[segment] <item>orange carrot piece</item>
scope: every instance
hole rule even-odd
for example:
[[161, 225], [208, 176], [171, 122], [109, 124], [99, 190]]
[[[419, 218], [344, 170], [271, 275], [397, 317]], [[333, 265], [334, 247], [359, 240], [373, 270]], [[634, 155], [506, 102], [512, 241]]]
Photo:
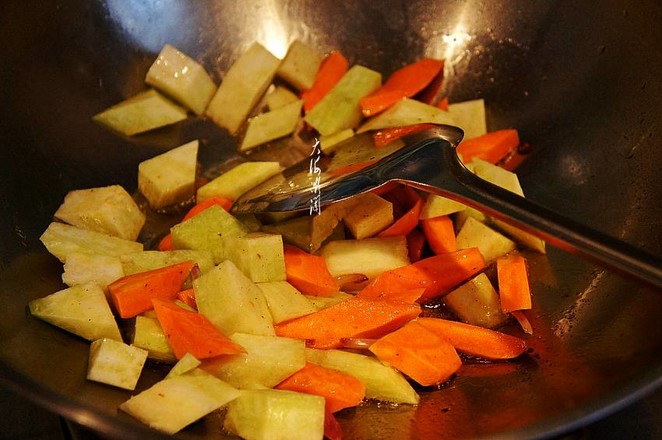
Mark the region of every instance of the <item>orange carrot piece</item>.
[[434, 333], [416, 321], [411, 321], [399, 329], [379, 339], [370, 346], [369, 350], [376, 355], [378, 359], [392, 366], [415, 381], [424, 386], [432, 386], [443, 382], [450, 378], [461, 366], [462, 362], [454, 347], [448, 341]]
[[444, 61], [426, 58], [395, 71], [381, 87], [371, 94], [361, 99], [359, 103], [364, 116], [369, 117], [374, 115], [386, 109], [405, 97], [411, 97], [425, 88], [438, 74], [443, 66]]
[[[443, 92], [444, 78], [444, 71], [443, 64], [438, 73], [435, 77], [422, 91], [417, 94], [414, 98], [424, 103], [431, 105], [439, 105], [437, 104]], [[440, 60], [443, 62], [445, 60]]]
[[370, 298], [391, 301], [396, 301], [414, 303], [420, 299], [425, 291], [425, 288], [419, 287], [420, 288], [402, 289], [395, 289], [388, 291], [383, 291], [363, 289], [361, 292], [360, 298]]
[[365, 385], [358, 379], [348, 374], [311, 363], [306, 363], [304, 367], [287, 378], [275, 387], [276, 389], [293, 391], [317, 395], [324, 397], [326, 404], [325, 408], [332, 413], [339, 411], [345, 408], [356, 406], [360, 404], [365, 396]]
[[413, 207], [386, 229], [381, 232], [376, 236], [381, 237], [389, 237], [403, 235], [405, 236], [415, 229], [418, 224], [418, 219], [423, 206], [423, 200], [419, 197]]
[[199, 359], [204, 359], [219, 356], [243, 353], [245, 350], [226, 336], [203, 315], [182, 308], [170, 301], [157, 298], [153, 298], [152, 303], [158, 320], [176, 357], [180, 360], [187, 352]]
[[340, 424], [333, 414], [333, 413], [325, 409], [324, 430], [324, 438], [330, 440], [342, 440], [343, 435], [342, 432], [342, 428]]
[[533, 335], [533, 328], [531, 323], [528, 318], [522, 310], [516, 310], [511, 312], [511, 315], [515, 318], [522, 329], [526, 334]]
[[417, 133], [424, 130], [435, 127], [436, 125], [428, 123], [422, 123], [406, 126], [384, 128], [373, 132], [373, 141], [376, 148], [381, 148], [395, 140], [411, 134]]
[[457, 153], [460, 154], [465, 163], [471, 162], [474, 157], [481, 159], [494, 164], [498, 162], [519, 145], [519, 138], [518, 131], [514, 129], [504, 129], [491, 132], [484, 135], [463, 141], [457, 146]]
[[126, 276], [115, 281], [107, 287], [114, 305], [121, 318], [133, 317], [145, 311], [152, 309], [152, 298], [174, 299], [189, 275], [194, 265], [194, 261], [186, 261], [169, 266]]
[[524, 143], [520, 143], [517, 148], [510, 151], [503, 159], [499, 161], [498, 165], [505, 169], [509, 171], [513, 171], [516, 169], [528, 158], [531, 151], [531, 145]]
[[424, 247], [426, 241], [425, 236], [419, 229], [414, 229], [406, 236], [409, 258], [412, 263], [419, 261], [422, 257]]
[[459, 322], [436, 318], [420, 318], [416, 321], [429, 330], [446, 340], [460, 352], [481, 357], [486, 359], [499, 360], [516, 358], [528, 348], [525, 340], [500, 332], [477, 326]]
[[163, 237], [159, 242], [156, 248], [160, 251], [168, 251], [172, 250], [172, 237], [171, 233], [169, 233]]
[[528, 279], [528, 275], [525, 258], [520, 255], [509, 255], [497, 258], [497, 274], [501, 307], [503, 313], [508, 313], [518, 310], [526, 310], [532, 308], [530, 289]]
[[[182, 222], [191, 218], [210, 207], [216, 205], [229, 212], [229, 211], [234, 201], [221, 196], [213, 197], [197, 204], [192, 207], [183, 218]], [[169, 233], [162, 238], [158, 245], [158, 250], [163, 251], [172, 250], [172, 235]]]
[[449, 98], [445, 97], [435, 106], [438, 108], [445, 111], [448, 111], [449, 105], [448, 99]]
[[197, 309], [197, 303], [196, 303], [194, 290], [195, 289], [191, 288], [178, 292], [176, 298], [186, 304], [192, 308]]
[[332, 51], [322, 62], [316, 75], [312, 87], [302, 93], [303, 107], [306, 113], [310, 111], [336, 84], [348, 70], [349, 63], [345, 57], [338, 51]]
[[419, 304], [396, 301], [390, 301], [354, 296], [329, 307], [305, 316], [281, 323], [276, 325], [276, 334], [280, 336], [306, 340], [309, 347], [324, 349], [341, 347], [343, 338], [365, 337], [370, 338], [378, 338], [400, 327], [420, 314], [421, 310]]
[[386, 293], [419, 288], [426, 288], [420, 300], [425, 300], [446, 292], [484, 269], [485, 262], [478, 248], [471, 248], [449, 253], [432, 256], [402, 267], [383, 272], [370, 284], [358, 293], [358, 296], [377, 297]]
[[285, 264], [287, 281], [304, 294], [320, 296], [330, 296], [339, 292], [339, 288], [337, 280], [330, 273], [323, 257], [310, 254], [292, 245], [284, 244], [284, 250]]
[[456, 238], [452, 219], [447, 215], [420, 220], [421, 226], [430, 247], [435, 254], [439, 254], [457, 251]]

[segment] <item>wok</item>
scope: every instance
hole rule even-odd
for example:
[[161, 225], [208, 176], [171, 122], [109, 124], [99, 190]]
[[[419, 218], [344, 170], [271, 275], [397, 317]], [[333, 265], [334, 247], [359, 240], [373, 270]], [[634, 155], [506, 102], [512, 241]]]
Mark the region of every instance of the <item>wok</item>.
[[[516, 127], [533, 151], [518, 173], [530, 198], [658, 255], [662, 252], [661, 220], [662, 100], [662, 27], [662, 8], [658, 1], [604, 2], [357, 1], [353, 2], [123, 0], [47, 2], [21, 0], [1, 3], [0, 205], [4, 214], [0, 219], [0, 369], [1, 385], [110, 438], [150, 438], [158, 435], [115, 409], [129, 394], [85, 380], [88, 343], [30, 317], [26, 302], [61, 289], [61, 265], [43, 249], [38, 239], [68, 190], [119, 183], [135, 191], [137, 163], [193, 138], [201, 139], [200, 161], [208, 166], [234, 159], [235, 139], [200, 118], [131, 139], [118, 137], [92, 122], [90, 116], [142, 89], [144, 74], [163, 44], [170, 43], [199, 60], [218, 82], [232, 61], [256, 39], [281, 57], [291, 39], [300, 38], [324, 52], [340, 48], [351, 60], [388, 74], [405, 63], [427, 56], [446, 59], [445, 91], [452, 101], [482, 97], [487, 101], [489, 129]], [[419, 406], [380, 407], [370, 404], [340, 415], [347, 438], [447, 438], [470, 437], [525, 438], [556, 436], [605, 416], [655, 390], [662, 382], [662, 296], [656, 290], [551, 248], [547, 256], [529, 254], [535, 312], [531, 317], [535, 330], [529, 354], [514, 363], [471, 364], [438, 391], [424, 392]], [[223, 438], [219, 415], [211, 415], [178, 435], [182, 438]], [[138, 386], [143, 390], [164, 374], [163, 366], [149, 365]]]

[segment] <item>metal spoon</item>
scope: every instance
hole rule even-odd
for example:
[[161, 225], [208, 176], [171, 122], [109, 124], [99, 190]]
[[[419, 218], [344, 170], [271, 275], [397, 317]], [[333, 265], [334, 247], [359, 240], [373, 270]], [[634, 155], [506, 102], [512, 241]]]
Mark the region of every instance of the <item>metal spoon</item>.
[[404, 138], [405, 146], [368, 167], [355, 172], [339, 176], [326, 172], [318, 156], [312, 155], [309, 162], [287, 170], [277, 178], [255, 188], [237, 200], [231, 210], [235, 213], [275, 212], [307, 210], [312, 213], [324, 206], [393, 182], [399, 182], [428, 192], [446, 197], [480, 210], [495, 218], [532, 234], [561, 249], [640, 279], [658, 287], [662, 287], [662, 260], [623, 241], [576, 222], [520, 196], [483, 180], [467, 169], [454, 151], [463, 136], [462, 129], [450, 126], [440, 126]]

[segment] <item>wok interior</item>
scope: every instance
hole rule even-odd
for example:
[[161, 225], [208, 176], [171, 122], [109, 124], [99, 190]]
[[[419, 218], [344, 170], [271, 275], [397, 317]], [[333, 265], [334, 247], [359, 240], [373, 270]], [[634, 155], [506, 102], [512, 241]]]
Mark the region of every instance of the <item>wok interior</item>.
[[[339, 48], [352, 61], [385, 73], [425, 56], [447, 59], [445, 89], [452, 102], [483, 97], [487, 104], [489, 129], [516, 127], [534, 151], [518, 172], [527, 196], [659, 255], [662, 251], [660, 212], [662, 115], [660, 111], [662, 60], [657, 56], [662, 40], [662, 11], [655, 2], [603, 2], [598, 9], [573, 2], [409, 2], [161, 1], [108, 1], [90, 2], [5, 2], [0, 13], [3, 63], [0, 72], [4, 96], [1, 108], [0, 201], [5, 210], [0, 222], [0, 369], [4, 384], [77, 421], [114, 436], [145, 438], [155, 434], [116, 409], [128, 393], [84, 380], [89, 344], [28, 316], [26, 302], [61, 289], [61, 265], [37, 241], [68, 190], [119, 183], [135, 191], [137, 163], [193, 138], [201, 139], [201, 161], [208, 166], [232, 159], [236, 141], [206, 121], [197, 119], [131, 139], [116, 136], [90, 121], [92, 115], [142, 89], [144, 74], [162, 45], [169, 42], [201, 62], [218, 82], [232, 61], [256, 39], [281, 58], [291, 40], [298, 37], [325, 52]], [[547, 256], [529, 254], [535, 306], [530, 352], [516, 363], [470, 364], [439, 391], [423, 392], [420, 406], [382, 407], [370, 404], [342, 413], [340, 419], [348, 438], [445, 438], [492, 436], [525, 437], [558, 434], [606, 414], [655, 388], [662, 380], [662, 296], [647, 287], [609, 272], [552, 248]], [[211, 416], [182, 433], [183, 438], [221, 438], [218, 416]], [[164, 374], [164, 366], [150, 365], [138, 385], [144, 389]]]

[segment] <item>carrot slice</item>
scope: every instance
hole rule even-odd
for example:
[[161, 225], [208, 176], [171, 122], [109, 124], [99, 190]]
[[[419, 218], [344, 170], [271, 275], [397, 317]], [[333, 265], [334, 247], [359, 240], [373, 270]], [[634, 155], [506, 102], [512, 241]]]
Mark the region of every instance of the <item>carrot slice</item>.
[[363, 115], [367, 117], [372, 116], [390, 107], [401, 99], [413, 96], [425, 88], [437, 76], [444, 64], [442, 60], [438, 60], [426, 58], [396, 70], [381, 87], [367, 97], [362, 98], [359, 102]]
[[312, 87], [302, 93], [303, 107], [306, 113], [310, 111], [336, 84], [348, 70], [349, 64], [346, 58], [339, 51], [332, 51], [322, 62], [317, 73]]
[[421, 226], [430, 247], [435, 254], [439, 254], [457, 251], [456, 238], [452, 219], [447, 215], [420, 220]]
[[532, 308], [530, 289], [528, 279], [528, 275], [525, 258], [520, 255], [509, 255], [497, 259], [497, 274], [501, 307], [503, 313], [508, 313], [518, 310], [526, 310]]
[[399, 329], [379, 339], [370, 346], [369, 350], [376, 355], [378, 359], [392, 366], [422, 385], [427, 386], [435, 385], [445, 381], [453, 375], [461, 366], [462, 362], [454, 347], [447, 341], [416, 321], [411, 321]]
[[330, 440], [342, 440], [343, 435], [342, 432], [342, 428], [340, 424], [333, 414], [333, 413], [325, 409], [324, 430], [324, 438]]
[[460, 154], [465, 163], [471, 162], [475, 157], [486, 161], [495, 164], [505, 157], [508, 153], [519, 145], [519, 138], [518, 131], [514, 129], [504, 129], [491, 132], [484, 135], [463, 141], [457, 146], [457, 153]]
[[359, 405], [365, 396], [365, 385], [358, 379], [348, 374], [311, 363], [306, 363], [304, 367], [287, 378], [275, 387], [276, 389], [287, 390], [317, 395], [324, 397], [326, 404], [325, 408], [332, 413], [342, 410], [342, 409]]
[[343, 338], [365, 337], [370, 338], [380, 337], [398, 328], [420, 314], [421, 310], [419, 304], [399, 301], [390, 301], [354, 296], [329, 307], [305, 316], [281, 323], [276, 325], [276, 334], [280, 336], [306, 340], [310, 347], [323, 349], [341, 347]]
[[[186, 214], [183, 218], [182, 222], [191, 218], [210, 207], [216, 205], [229, 212], [231, 207], [232, 207], [233, 201], [221, 196], [212, 197], [193, 206]], [[158, 245], [158, 250], [163, 251], [172, 250], [172, 235], [169, 233], [162, 238]]]
[[419, 197], [413, 207], [386, 229], [381, 232], [376, 236], [381, 237], [388, 237], [401, 235], [405, 235], [405, 236], [415, 229], [418, 224], [418, 219], [423, 206], [423, 200]]
[[197, 305], [196, 303], [194, 290], [195, 289], [191, 288], [178, 292], [176, 298], [189, 306], [194, 309], [197, 309]]
[[525, 340], [504, 333], [473, 325], [437, 318], [420, 318], [416, 321], [429, 330], [446, 340], [460, 352], [493, 360], [499, 360], [516, 358], [528, 348]]
[[218, 356], [243, 353], [245, 350], [226, 336], [203, 315], [182, 308], [170, 301], [154, 298], [152, 302], [158, 320], [176, 357], [180, 359], [188, 352], [199, 360]]
[[326, 262], [323, 257], [310, 254], [294, 246], [285, 244], [284, 249], [285, 264], [287, 281], [300, 291], [305, 294], [320, 296], [330, 296], [339, 292], [339, 288], [337, 280], [332, 276], [327, 267]]
[[122, 318], [131, 318], [145, 311], [152, 309], [152, 298], [172, 299], [176, 297], [190, 273], [194, 265], [194, 261], [186, 261], [169, 266], [126, 276], [115, 281], [108, 286], [112, 301], [117, 311]]
[[485, 262], [478, 248], [471, 248], [449, 253], [432, 256], [402, 267], [383, 272], [370, 284], [358, 293], [358, 296], [371, 297], [378, 297], [386, 293], [419, 288], [426, 289], [420, 299], [425, 300], [447, 291], [463, 282], [484, 269]]
[[409, 258], [412, 263], [419, 261], [422, 257], [423, 251], [425, 244], [426, 240], [424, 235], [419, 229], [414, 229], [406, 236]]
[[448, 98], [446, 97], [440, 100], [440, 101], [436, 106], [436, 107], [445, 111], [448, 111], [449, 105]]

